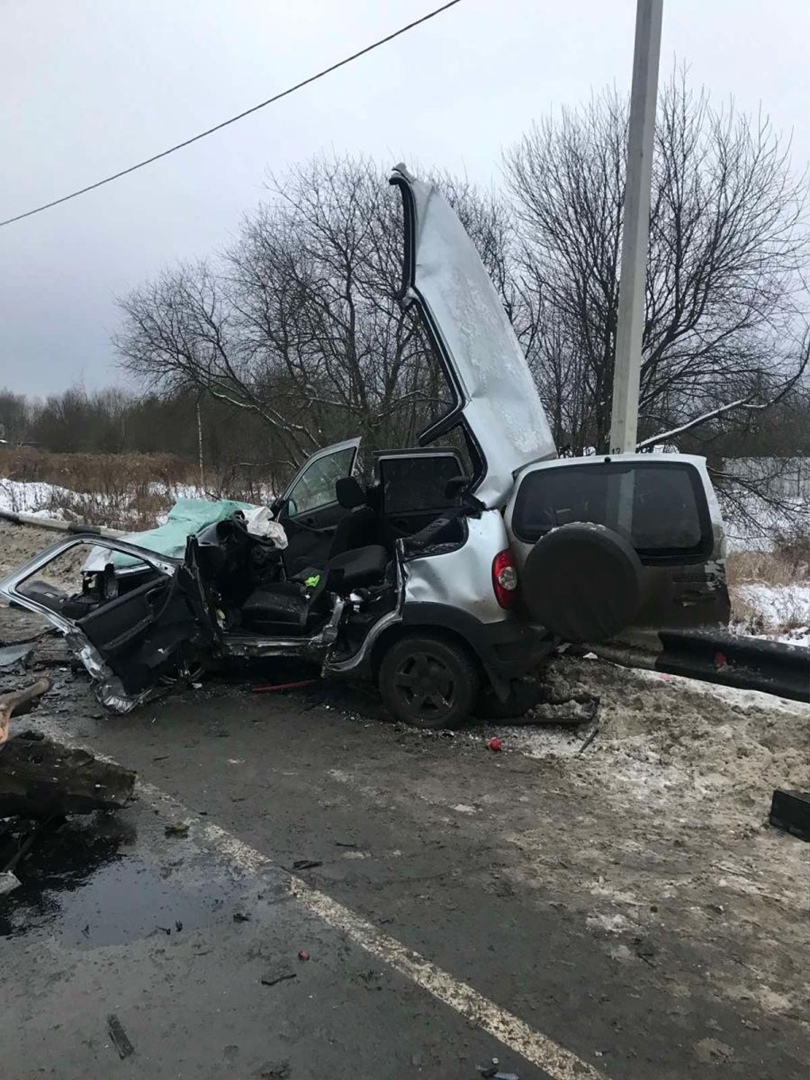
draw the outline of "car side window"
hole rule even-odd
[[[304,472],[291,490],[288,497],[287,516],[291,517],[315,511],[336,501],[335,488],[336,481],[351,474],[355,451],[355,447],[346,447],[330,455],[316,459]]]

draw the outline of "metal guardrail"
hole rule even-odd
[[[652,631],[641,640],[626,644],[615,642],[592,646],[593,650],[599,656],[625,666],[640,667],[741,689],[754,690],[805,703],[810,703],[810,649],[802,646],[736,635],[718,630],[668,630]]]
[[[0,510],[0,520],[8,521],[15,524],[71,533],[90,533],[110,537],[119,537],[125,535],[122,531],[80,522],[68,522],[57,519],[47,518],[16,512]]]

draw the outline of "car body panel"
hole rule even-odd
[[[483,458],[484,469],[475,489],[476,496],[490,508],[504,505],[512,488],[514,472],[529,462],[557,456],[548,422],[524,354],[497,293],[473,243],[453,210],[434,185],[415,180],[401,164],[394,169],[390,182],[400,187],[403,197],[405,224],[405,252],[402,302],[418,306],[456,396],[456,405],[447,416],[421,435],[420,442],[430,442],[460,419],[466,424]]]
[[[438,554],[427,552],[424,556],[409,557],[404,563],[405,603],[433,603],[451,605],[467,613],[483,624],[507,621],[515,618],[512,611],[502,608],[497,602],[492,581],[492,567],[494,558],[509,546],[502,513],[497,510],[484,510],[478,517],[470,516],[465,521],[467,534],[465,542],[451,550]]]

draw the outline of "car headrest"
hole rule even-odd
[[[366,500],[365,495],[361,486],[355,477],[344,477],[337,480],[335,486],[336,499],[340,506],[346,509],[353,509],[364,504]]]

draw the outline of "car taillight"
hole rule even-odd
[[[495,596],[498,603],[502,608],[507,608],[513,605],[517,596],[518,576],[511,551],[507,549],[498,554],[493,561],[492,570],[492,579]]]

